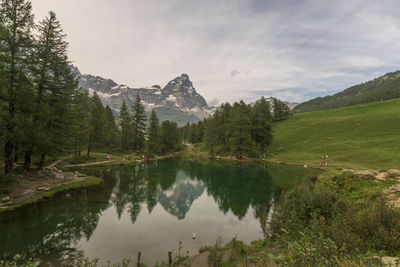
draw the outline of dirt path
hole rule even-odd
[[[73,157],[73,155],[67,155],[69,156],[65,156],[57,160],[51,164],[46,167],[48,169],[50,169],[54,167],[59,163],[64,160],[69,159]]]
[[[67,165],[64,167],[78,167],[91,166],[105,164],[113,162],[112,160],[105,160],[107,161],[93,162],[86,163],[80,164],[75,164]]]
[[[63,160],[61,159],[60,159],[56,161],[46,167],[48,169],[50,169],[54,167]]]

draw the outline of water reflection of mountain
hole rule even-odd
[[[150,213],[158,202],[166,211],[180,219],[184,219],[194,201],[207,189],[207,194],[212,196],[222,212],[226,213],[230,211],[240,219],[245,216],[250,206],[255,210],[256,217],[259,218],[267,216],[273,193],[277,193],[279,189],[274,184],[274,180],[269,173],[268,169],[247,165],[236,165],[218,162],[197,162],[172,160],[159,162],[157,166],[147,166],[125,167],[119,168],[109,174],[110,178],[117,178],[117,185],[113,192],[111,201],[116,207],[117,212],[120,217],[125,209],[129,212],[133,224],[136,220],[141,210],[142,204],[146,203]]]
[[[158,189],[158,193],[157,195],[158,201],[166,211],[175,216],[180,220],[185,218],[186,214],[189,210],[194,201],[203,194],[205,187],[204,183],[195,179],[192,179],[186,175],[186,173],[179,169],[176,176],[177,177],[175,182],[170,188],[166,190]]]
[[[65,193],[59,194],[55,199],[23,208],[13,212],[0,214],[0,259],[6,252],[10,255],[19,254],[27,254],[31,257],[39,257],[44,261],[44,265],[51,263],[56,266],[63,265],[67,257],[70,259],[84,255],[76,246],[82,239],[89,240],[97,226],[102,212],[109,208],[116,209],[118,217],[127,212],[133,225],[144,207],[151,213],[158,202],[168,212],[179,219],[184,219],[193,204],[202,194],[206,194],[214,199],[222,213],[231,212],[241,220],[252,207],[254,217],[259,220],[262,230],[266,235],[268,216],[273,198],[277,195],[286,178],[296,175],[297,170],[267,168],[245,165],[239,165],[217,162],[197,162],[173,160],[160,161],[158,165],[117,167],[113,169],[100,171],[101,176],[106,180],[101,186],[90,190],[75,191],[69,196]],[[95,169],[93,174],[97,175],[100,169]]]

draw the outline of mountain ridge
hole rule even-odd
[[[301,103],[294,108],[294,112],[298,113],[311,111],[332,109],[377,101],[389,100],[396,98],[400,98],[400,71],[396,71],[394,72],[390,72],[369,81],[354,85],[342,91],[335,94],[322,97],[318,97]]]
[[[167,119],[175,121],[180,125],[188,123],[196,122],[209,116],[215,111],[215,107],[209,107],[204,98],[197,92],[189,78],[188,74],[183,73],[170,81],[162,88],[158,85],[140,88],[133,88],[123,84],[118,84],[111,79],[107,79],[89,74],[82,74],[77,67],[71,65],[71,70],[79,84],[79,87],[89,92],[89,94],[97,93],[105,106],[106,104],[116,113],[118,114],[124,100],[129,107],[133,105],[137,95],[141,98],[146,111],[149,112],[154,108],[161,121]]]
[[[91,95],[96,92],[103,104],[109,106],[115,114],[118,114],[124,100],[129,108],[133,105],[137,95],[140,97],[145,109],[148,114],[154,109],[160,121],[168,120],[177,122],[180,127],[188,123],[193,123],[206,118],[214,113],[218,108],[213,106],[209,106],[203,96],[198,93],[191,82],[188,74],[184,73],[169,81],[163,88],[157,84],[147,87],[137,88],[133,88],[123,84],[119,84],[112,80],[89,74],[82,74],[76,66],[71,65],[71,71],[82,89],[88,91]],[[292,109],[298,104],[285,101],[281,101]],[[273,109],[273,101],[274,97],[265,97]]]

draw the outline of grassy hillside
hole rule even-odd
[[[273,127],[274,133],[274,140],[271,150],[272,154],[271,159],[275,161],[288,162],[300,164],[320,164],[322,155],[329,155],[328,165],[360,169],[375,169],[400,168],[400,99],[394,99],[383,102],[377,102],[342,108],[333,110],[319,111],[297,114],[288,120],[282,122],[274,123]]]
[[[400,98],[400,71],[395,71],[397,72],[388,73],[382,76],[367,82],[356,85],[336,94],[324,97],[320,97],[301,103],[294,108],[294,112],[306,112],[310,111],[331,109],[376,101],[386,100]]]

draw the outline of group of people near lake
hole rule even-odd
[[[321,161],[320,166],[325,167],[329,166],[328,165],[328,163],[324,161]],[[325,155],[321,156],[321,159],[327,159],[325,160],[329,159],[329,156],[328,155]]]

